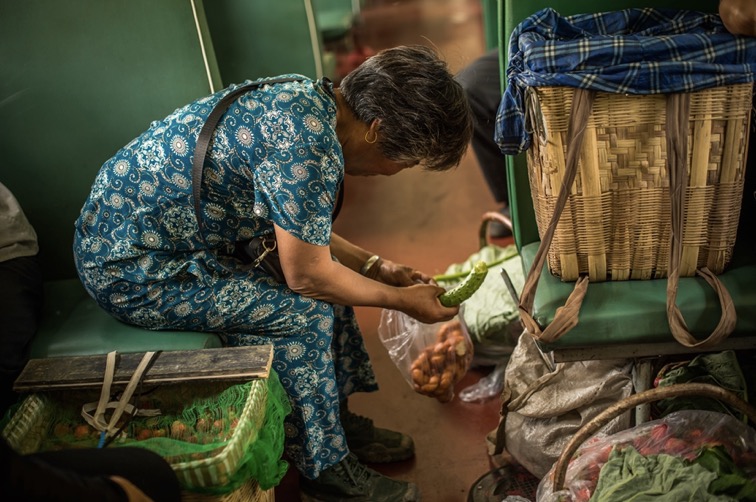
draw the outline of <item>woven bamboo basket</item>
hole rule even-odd
[[[165,458],[179,478],[179,483],[191,500],[202,501],[267,500],[261,497],[265,494],[252,479],[232,492],[222,495],[205,495],[198,492],[205,488],[223,487],[228,484],[237,471],[247,449],[257,438],[265,419],[268,388],[267,379],[256,379],[251,382],[245,401],[238,406],[238,422],[229,438],[222,442],[222,446],[198,455],[198,459],[187,459],[186,455]],[[96,399],[96,391],[73,391],[28,395],[1,433],[16,451],[26,454],[44,450],[50,447],[94,447],[96,441],[89,437],[60,445],[54,437],[53,420],[61,410],[76,412],[86,400]],[[212,398],[224,391],[228,384],[214,382],[199,384],[190,383],[160,387],[150,395],[163,400],[169,405],[191,402],[194,397]],[[115,440],[113,447],[134,445],[139,439]],[[180,414],[180,410],[173,410],[172,414]],[[257,498],[250,498],[249,493],[254,493]],[[185,440],[192,443],[191,437]],[[234,498],[242,495],[246,498]]]
[[[249,480],[236,489],[228,494],[218,495],[204,494],[188,491],[182,491],[181,502],[274,502],[275,498],[275,490],[272,488],[268,490],[262,490],[256,480]]]
[[[662,278],[668,274],[671,224],[665,121],[665,95],[633,96],[597,92],[581,149],[577,175],[562,213],[548,255],[550,273],[570,282],[585,274],[593,281]],[[705,266],[716,274],[722,272],[730,261],[736,236],[743,187],[753,88],[752,84],[737,84],[691,93],[688,140],[688,183],[684,193],[682,276],[693,276],[697,268]],[[552,216],[564,175],[567,150],[567,132],[574,89],[565,87],[532,87],[528,110],[534,130],[533,145],[527,153],[531,191],[539,230],[542,238]]]

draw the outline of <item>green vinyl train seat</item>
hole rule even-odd
[[[221,346],[215,334],[155,332],[128,326],[111,318],[84,292],[75,272],[72,254],[73,226],[101,164],[150,125],[182,105],[221,88],[200,0],[133,0],[126,2],[110,0],[35,0],[27,2],[3,2],[0,8],[0,129],[0,180],[13,192],[37,233],[45,283],[44,319],[32,347],[33,357],[155,349],[180,350]]]
[[[621,281],[590,284],[581,309],[578,325],[551,344],[541,344],[544,349],[553,353],[556,360],[581,360],[622,355],[627,357],[673,353],[692,352],[675,341],[669,330],[666,313],[666,278],[647,281]],[[717,347],[723,348],[756,348],[756,250],[749,227],[756,210],[752,184],[756,174],[756,155],[751,137],[749,163],[738,240],[731,265],[720,277],[733,297],[738,317],[735,332]],[[544,8],[550,7],[563,15],[569,15],[637,7],[672,8],[716,12],[717,0],[621,0],[609,4],[592,0],[533,0],[526,2],[514,0],[499,0],[499,47],[503,63],[501,67],[502,92],[506,85],[506,58],[510,36],[515,27],[527,17]],[[515,241],[522,257],[525,274],[529,271],[540,242],[529,184],[527,163],[525,154],[505,158]],[[719,304],[712,290],[701,278],[680,278],[677,302],[692,334],[701,340],[711,332],[720,317]],[[533,316],[543,328],[553,320],[556,309],[563,305],[574,285],[553,277],[544,266],[533,306]]]
[[[319,30],[324,40],[328,42],[341,39],[345,37],[349,34],[360,11],[360,4],[354,0],[312,0]]]
[[[313,78],[334,77],[336,64],[334,55],[324,51],[318,16],[312,0],[278,0],[274,2],[263,2],[255,0],[213,0],[205,2],[205,13],[212,38],[216,59],[224,87],[244,80],[290,73],[297,73]]]

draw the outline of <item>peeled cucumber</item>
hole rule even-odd
[[[483,283],[488,271],[488,267],[484,261],[477,261],[474,265],[467,277],[459,284],[453,288],[443,293],[438,297],[441,304],[447,307],[457,306],[472,296],[479,288]]]

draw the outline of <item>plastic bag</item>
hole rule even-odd
[[[469,369],[473,356],[473,346],[464,324],[457,318],[444,323],[425,324],[401,312],[383,309],[378,330],[379,336],[390,357],[411,387],[418,393],[435,398],[442,402],[450,402],[454,396],[454,385],[459,382]]]
[[[483,401],[494,396],[500,395],[504,385],[504,376],[507,363],[507,358],[504,361],[496,365],[489,375],[482,377],[477,383],[465,388],[459,394],[460,400],[467,402]]]
[[[581,446],[567,467],[564,490],[553,492],[554,467],[540,482],[537,494],[537,502],[574,502],[592,500],[629,500],[632,495],[644,500],[652,499],[660,488],[672,500],[756,500],[756,431],[729,415],[704,410],[685,410],[672,413],[663,419],[644,423],[613,435],[595,435]],[[695,497],[689,494],[696,490]]]

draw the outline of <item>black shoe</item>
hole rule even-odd
[[[341,402],[340,417],[350,451],[356,455],[362,463],[389,463],[408,459],[414,456],[414,442],[410,436],[390,430],[375,427],[371,419],[352,413],[348,408],[346,402]]]
[[[391,479],[361,464],[353,453],[349,453],[346,458],[339,463],[323,471],[317,479],[311,480],[301,477],[300,481],[301,501],[306,502],[419,502],[419,494],[416,486],[412,483]]]

